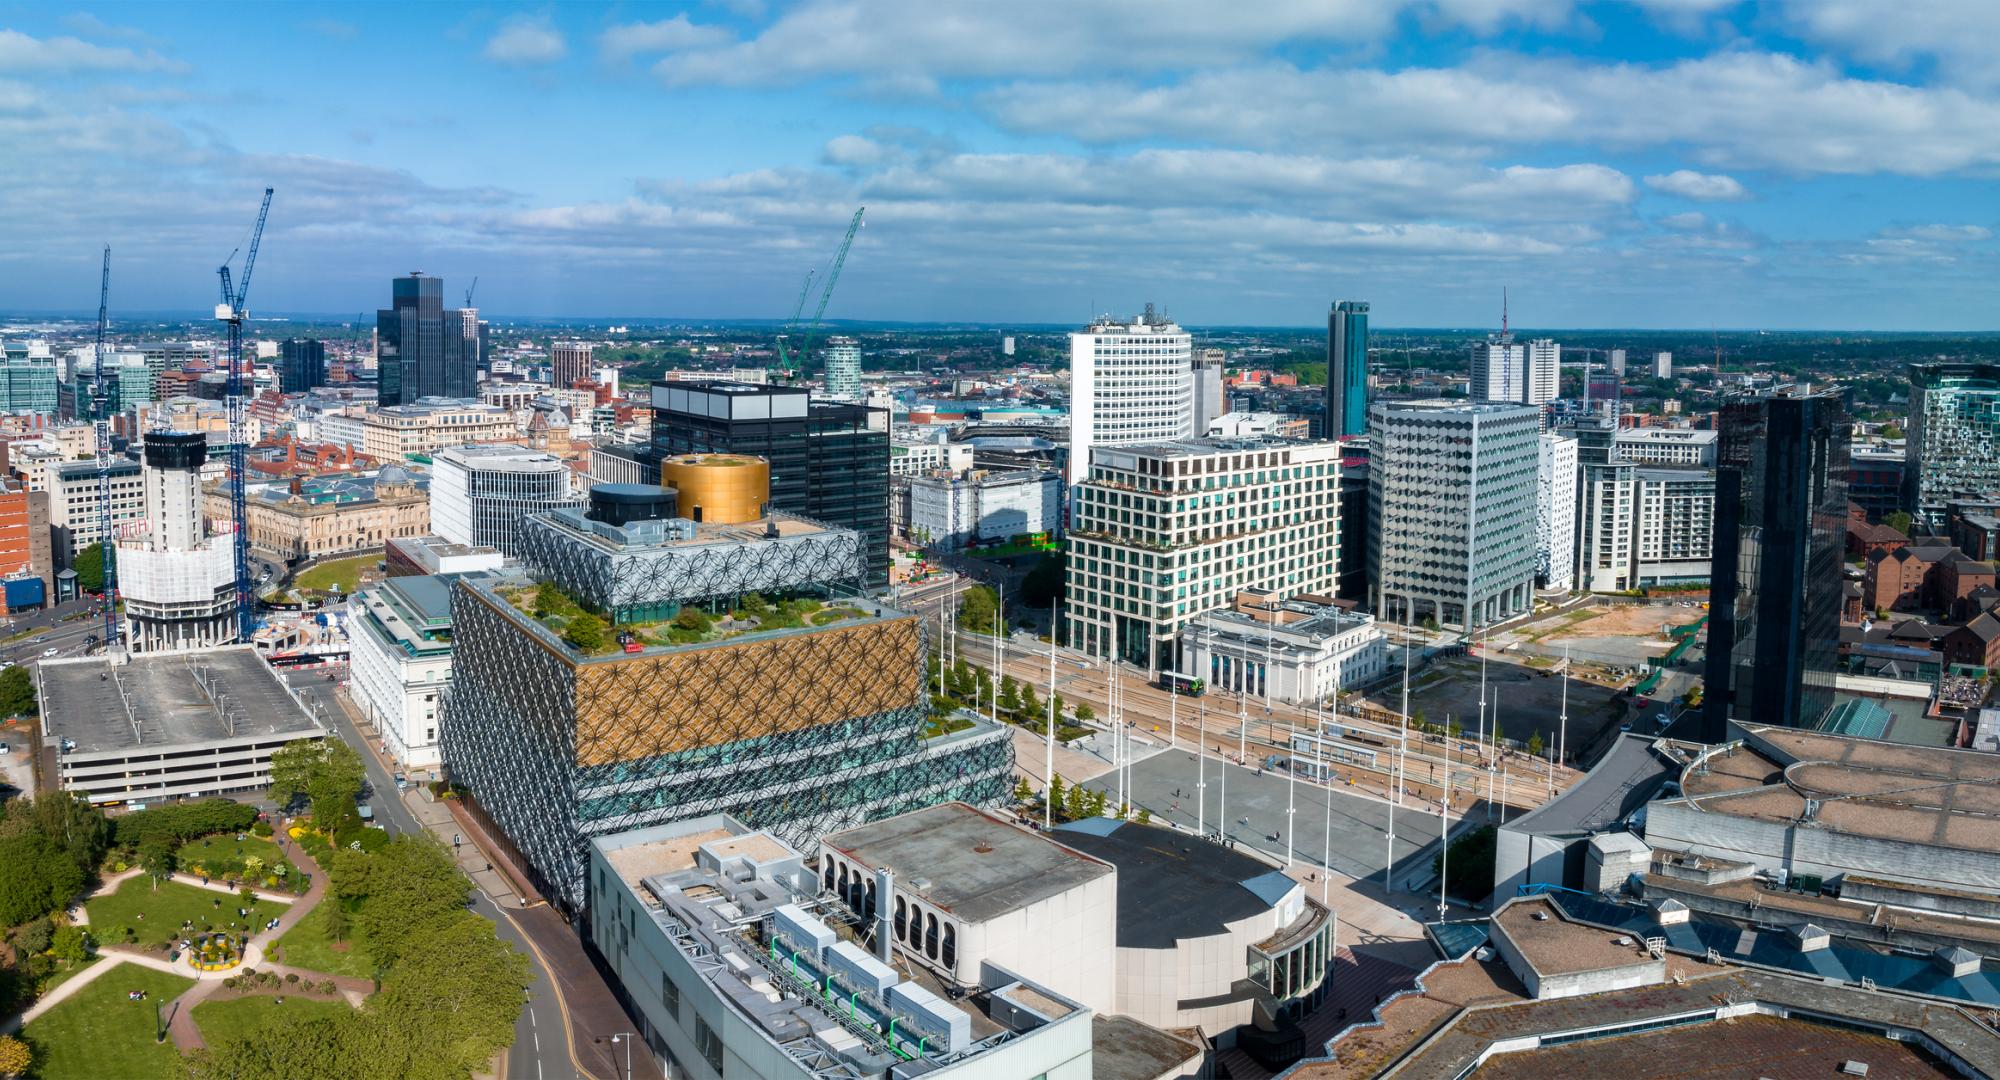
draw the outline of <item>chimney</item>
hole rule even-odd
[[[876,877],[875,934],[875,950],[877,959],[886,964],[892,963],[893,941],[893,920],[892,916],[894,880],[892,872],[887,867],[878,867],[875,872]]]

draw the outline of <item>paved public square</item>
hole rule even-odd
[[[1283,859],[1288,791],[1294,786],[1286,772],[1227,766],[1210,757],[1199,770],[1193,752],[1166,749],[1131,765],[1131,806],[1188,828],[1197,825],[1197,772],[1206,771],[1206,828],[1211,834],[1225,825],[1228,838]],[[1301,780],[1294,787],[1294,859],[1325,866],[1352,878],[1380,877],[1387,856],[1386,837],[1390,806],[1381,800],[1327,790]],[[1420,807],[1412,800],[1396,812],[1397,879],[1401,882],[1428,875],[1429,848],[1440,833],[1435,803]],[[1117,775],[1108,772],[1085,783],[1086,788],[1117,794]],[[1226,793],[1221,772],[1228,769]]]

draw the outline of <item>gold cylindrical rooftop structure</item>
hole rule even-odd
[[[664,459],[661,464],[661,484],[677,492],[677,515],[701,523],[735,524],[759,520],[766,515],[770,489],[769,463],[756,456],[724,454],[683,454]]]

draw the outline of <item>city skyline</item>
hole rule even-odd
[[[870,207],[829,316],[862,320],[1069,324],[1151,298],[1189,325],[1310,325],[1331,296],[1368,296],[1378,326],[1479,326],[1494,322],[1503,283],[1522,326],[1977,330],[1997,253],[1984,174],[1999,156],[2000,90],[1978,53],[1994,8],[1940,4],[1875,20],[1860,3],[1327,3],[1216,14],[1206,7],[937,12],[831,0],[823,3],[532,9],[290,7],[255,26],[166,6],[102,5],[88,13],[9,8],[0,17],[0,140],[37,166],[0,179],[0,201],[18,230],[0,260],[0,306],[17,311],[85,311],[97,245],[114,246],[113,311],[197,311],[212,300],[213,270],[241,236],[261,184],[278,188],[252,310],[330,312],[378,308],[379,281],[416,268],[481,289],[474,306],[520,317],[784,318],[806,269],[825,264],[853,207]]]

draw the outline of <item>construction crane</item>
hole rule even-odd
[[[234,532],[234,550],[239,638],[244,643],[252,642],[255,626],[255,601],[251,586],[246,486],[247,437],[245,428],[242,341],[243,322],[247,316],[244,304],[274,190],[267,186],[245,257],[241,276],[233,292],[228,259],[218,269],[222,298],[215,310],[216,318],[227,323],[227,372],[226,391],[229,432],[230,494]]]
[[[103,647],[106,653],[114,652],[118,639],[115,547],[111,505],[110,476],[112,461],[112,448],[105,366],[108,330],[108,295],[111,249],[107,244],[103,250],[99,308],[95,343],[90,413],[93,424],[101,523],[100,558],[104,581],[102,592],[103,614]]]
[[[812,283],[816,275],[816,268],[808,268],[793,310],[784,328],[777,336],[776,342],[781,358],[780,373],[789,378],[793,367],[791,355],[787,349],[786,342],[789,335],[797,326],[810,292]]]
[[[825,277],[814,317],[805,327],[805,335],[801,348],[796,352],[797,363],[793,364],[790,357],[786,357],[784,374],[787,379],[795,378],[810,360],[813,340],[821,324],[831,296],[840,274],[852,243],[858,231],[864,224],[865,205],[857,209],[854,215]]]
[[[467,308],[473,308],[473,298],[479,278],[475,275],[465,292],[465,301],[464,306]]]

